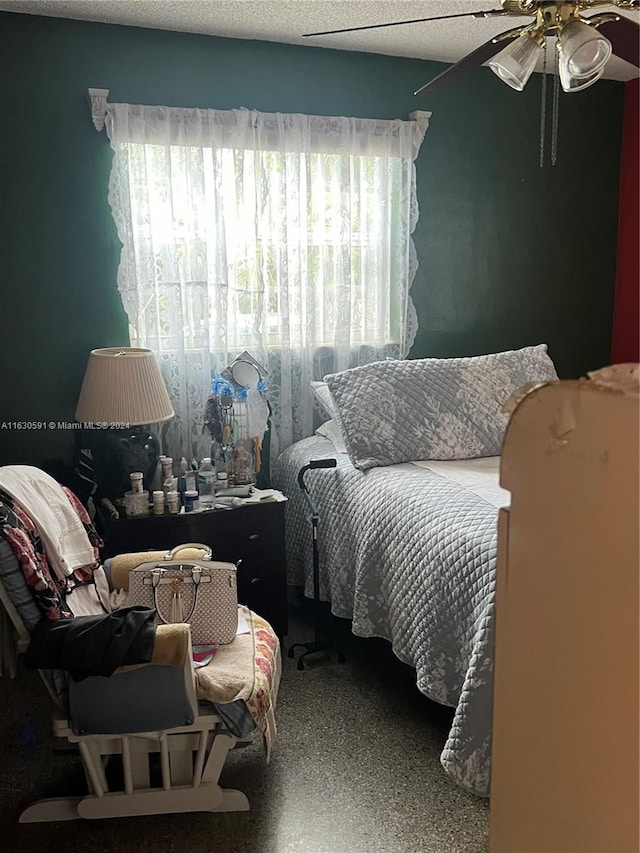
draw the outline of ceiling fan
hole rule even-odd
[[[444,85],[453,82],[475,67],[487,62],[494,73],[512,88],[522,91],[533,71],[541,54],[546,48],[546,37],[555,36],[558,50],[557,67],[561,86],[565,92],[576,92],[593,85],[601,76],[612,53],[640,68],[640,26],[614,11],[604,11],[585,18],[581,13],[585,11],[609,8],[640,11],[640,0],[500,0],[501,8],[341,29],[305,34],[303,38],[456,18],[527,17],[533,20],[495,36],[415,91],[415,95],[434,91]]]

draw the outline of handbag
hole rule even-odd
[[[200,548],[210,559],[211,553],[209,547],[195,542],[175,547],[165,555],[165,560],[145,563],[130,571],[128,605],[142,605],[156,609],[156,622],[165,624],[181,622],[190,624],[192,642],[196,645],[211,644],[220,645],[230,643],[236,636],[238,622],[237,573],[235,564],[208,559],[200,560],[176,561],[176,554],[187,548]]]

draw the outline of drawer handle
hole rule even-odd
[[[252,585],[256,585],[260,583],[261,582],[261,578],[259,577],[255,577],[251,579],[251,583]]]
[[[259,534],[256,533],[249,535],[248,539],[254,541],[260,539]]]

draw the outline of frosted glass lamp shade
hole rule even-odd
[[[566,61],[565,62],[561,55],[559,65],[559,75],[562,88],[564,92],[569,93],[580,91],[587,88],[592,85],[600,79],[604,72],[604,65],[597,71],[589,76],[579,77],[575,77],[569,72]]]
[[[492,71],[501,79],[515,90],[522,91],[533,71],[540,55],[541,46],[530,33],[523,33],[492,59],[488,64]]]
[[[133,426],[166,421],[175,415],[155,356],[151,350],[132,348],[106,348],[91,351],[76,410],[76,419],[81,422],[106,424],[110,426],[125,425]]]
[[[572,20],[563,27],[559,35],[560,49],[562,61],[565,65],[567,73],[574,78],[592,77],[596,72],[603,70],[612,53],[612,44],[593,27],[579,20]],[[566,91],[575,91],[575,88]]]

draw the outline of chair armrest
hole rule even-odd
[[[155,634],[151,660],[147,663],[122,666],[117,669],[117,673],[138,670],[149,665],[162,666],[169,666],[183,668],[188,667],[191,672],[192,648],[189,623],[169,623],[157,625]]]
[[[191,662],[192,658],[192,649],[190,629],[188,623],[174,623],[157,625],[151,664],[155,665],[164,665],[178,667],[184,667],[188,664],[189,672],[192,672]]]

